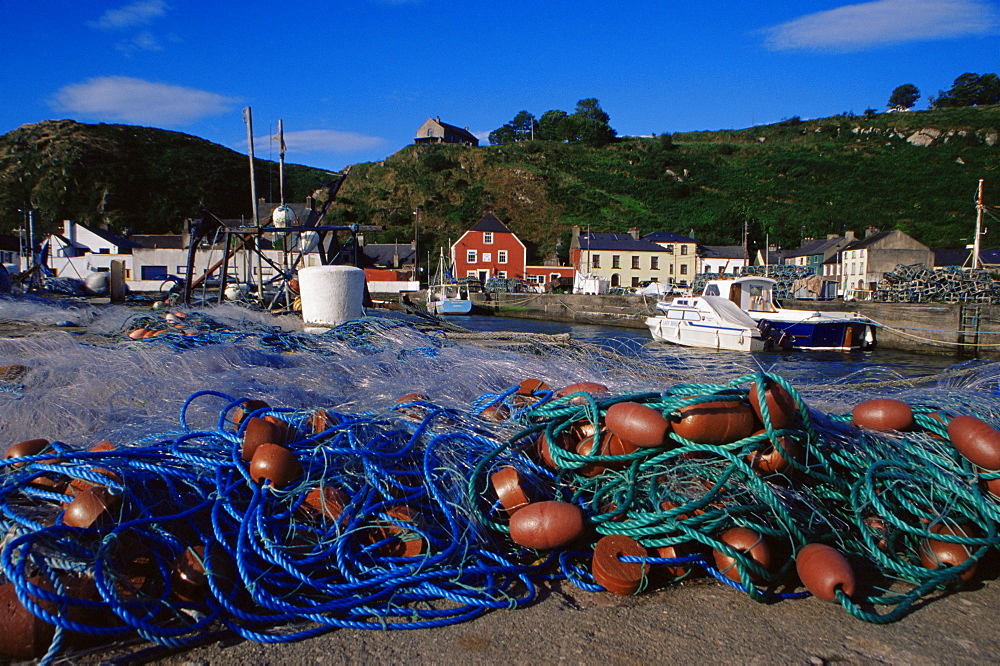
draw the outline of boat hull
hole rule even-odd
[[[765,343],[756,332],[745,329],[700,324],[686,321],[671,320],[663,316],[655,316],[646,318],[646,323],[654,340],[682,346],[731,351],[765,351]]]
[[[850,320],[816,322],[800,321],[788,321],[784,322],[771,319],[765,319],[778,329],[792,338],[792,348],[807,350],[829,350],[842,351],[874,349],[876,340],[874,327],[862,319]]]
[[[472,301],[464,299],[448,299],[450,300],[436,301],[431,304],[434,310],[435,314],[442,315],[467,315],[472,313]]]

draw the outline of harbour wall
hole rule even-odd
[[[786,307],[797,309],[856,312],[869,318],[878,324],[878,343],[880,347],[922,353],[954,356],[960,358],[1000,358],[1000,306],[987,304],[918,304],[797,300],[784,302]],[[645,318],[654,312],[656,298],[651,296],[625,295],[599,295],[483,293],[472,295],[476,311],[511,317],[645,329]]]

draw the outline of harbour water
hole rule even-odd
[[[813,351],[740,353],[681,347],[653,341],[647,331],[595,325],[574,324],[502,317],[476,315],[446,318],[449,322],[476,331],[513,331],[552,334],[569,333],[572,339],[606,346],[632,354],[644,355],[686,367],[696,367],[711,373],[716,370],[727,369],[735,365],[764,370],[785,376],[791,381],[803,380],[808,384],[824,380],[835,381],[866,374],[888,374],[904,378],[923,378],[936,375],[958,363],[954,358],[938,355],[913,353],[884,349],[851,352]]]

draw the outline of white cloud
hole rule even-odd
[[[995,32],[1000,24],[997,13],[987,2],[980,0],[876,0],[807,15],[764,30],[767,48],[778,51],[803,50],[845,52],[858,51],[873,47],[906,42],[989,34]]]
[[[94,78],[61,88],[53,97],[51,104],[56,111],[73,113],[95,119],[147,125],[184,125],[205,117],[216,115],[230,111],[239,100],[211,92],[128,77],[112,76]]]
[[[168,6],[164,0],[137,0],[118,9],[111,9],[104,12],[99,19],[88,24],[92,27],[104,30],[114,30],[149,24],[149,23],[165,14]]]
[[[385,144],[386,140],[379,137],[369,136],[357,133],[334,130],[315,129],[286,132],[284,134],[287,153],[326,152],[347,153],[375,149]],[[264,145],[273,138],[277,142],[277,135],[255,138],[255,144]]]

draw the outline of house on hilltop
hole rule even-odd
[[[479,139],[466,128],[461,128],[442,122],[440,117],[427,119],[417,131],[414,143],[419,144],[457,144],[469,146],[479,146]]]

